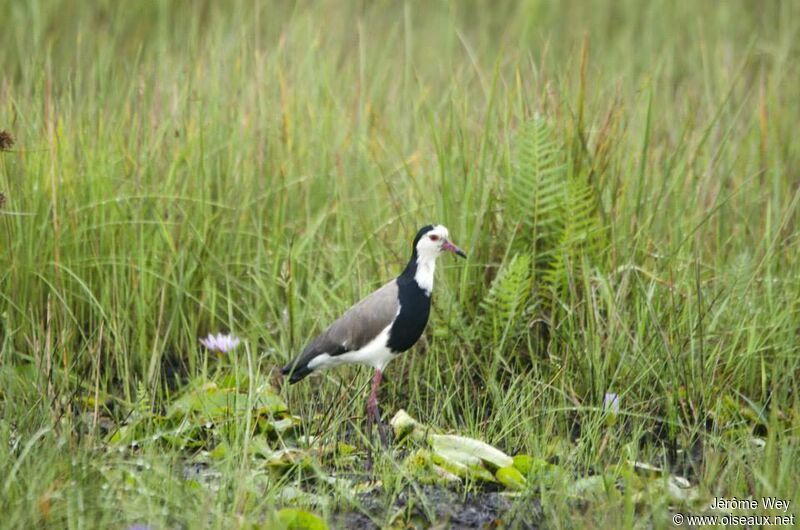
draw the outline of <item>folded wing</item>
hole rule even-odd
[[[285,376],[290,374],[290,383],[294,383],[302,379],[314,370],[308,364],[315,358],[321,355],[335,356],[360,349],[371,341],[394,320],[399,310],[398,287],[396,280],[392,280],[353,306],[323,332],[308,344],[300,355],[283,367],[282,372]]]

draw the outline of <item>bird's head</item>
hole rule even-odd
[[[450,241],[448,229],[442,225],[427,225],[419,230],[414,240],[414,247],[418,256],[424,259],[434,259],[443,252],[452,252],[458,256],[466,258],[466,253]]]

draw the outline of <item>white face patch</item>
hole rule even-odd
[[[442,246],[445,241],[449,239],[449,232],[447,228],[441,225],[435,225],[433,229],[424,234],[417,244],[416,248],[420,260],[425,259],[435,259],[442,251]]]
[[[417,244],[416,248],[418,257],[417,260],[417,269],[415,275],[415,280],[420,287],[430,296],[433,288],[433,284],[436,261],[436,258],[443,252],[442,246],[449,238],[449,232],[447,228],[441,225],[436,225],[433,229],[423,235]]]

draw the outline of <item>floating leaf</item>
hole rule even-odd
[[[442,482],[446,483],[459,482],[462,478],[458,475],[433,462],[433,458],[431,452],[426,449],[418,449],[407,456],[403,462],[403,468],[419,482],[428,484]]]
[[[513,466],[524,475],[527,475],[531,470],[534,464],[534,458],[529,455],[522,454],[520,455],[515,455],[513,458]]]
[[[511,489],[518,489],[516,490],[524,489],[526,485],[526,480],[519,470],[513,466],[506,466],[508,467],[503,467],[497,470],[495,476],[498,482]]]
[[[505,467],[513,466],[514,462],[512,458],[494,447],[479,440],[455,435],[429,435],[429,441],[435,453],[441,453],[446,452],[453,455],[460,455],[455,458],[466,461],[464,463],[483,463],[493,470]]]
[[[326,530],[329,528],[322,519],[310,512],[295,508],[284,508],[277,512],[277,517],[280,523],[288,530]]]
[[[233,388],[218,388],[214,382],[207,382],[198,388],[190,391],[174,402],[170,408],[169,416],[192,414],[207,420],[219,420],[251,412],[258,414],[270,414],[283,413],[288,410],[286,405],[281,398],[268,387],[264,386],[257,390],[252,402],[248,400],[248,395]]]
[[[464,479],[480,480],[487,482],[495,482],[495,477],[490,471],[480,465],[480,460],[474,457],[453,451],[445,451],[431,453],[431,459],[433,463],[442,468],[446,472]]]
[[[421,436],[422,425],[401,408],[390,421],[390,422],[395,434],[395,441],[399,442],[408,437],[416,438]]]
[[[494,474],[501,469],[505,469],[501,474],[503,484],[510,488],[517,489],[526,483],[524,475],[514,466],[515,460],[500,450],[480,440],[456,435],[434,434],[428,426],[420,423],[403,410],[399,410],[390,422],[395,431],[396,439],[410,439],[422,443],[426,443],[429,448],[421,448],[407,457],[404,465],[418,480],[429,481],[452,481],[458,478],[494,482],[501,480]],[[520,465],[530,469],[531,460],[519,459]]]
[[[528,481],[543,481],[549,483],[553,483],[556,479],[565,475],[566,471],[554,464],[552,464],[541,458],[524,455],[517,455],[513,457],[514,462],[513,467],[517,469]]]

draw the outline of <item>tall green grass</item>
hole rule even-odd
[[[581,475],[627,459],[669,462],[711,495],[745,497],[774,495],[800,503],[797,388],[800,275],[797,240],[799,143],[794,132],[799,117],[798,6],[791,2],[511,2],[295,3],[10,1],[0,22],[0,128],[13,133],[17,144],[0,155],[0,189],[8,198],[0,213],[0,506],[6,526],[106,527],[144,520],[158,528],[178,525],[224,527],[269,521],[288,483],[265,478],[242,456],[232,455],[214,488],[198,490],[181,478],[182,455],[146,450],[134,459],[105,450],[99,419],[125,420],[145,387],[152,409],[164,409],[189,380],[216,377],[221,366],[252,377],[267,377],[352,302],[401,271],[418,226],[442,222],[470,256],[465,264],[442,258],[431,324],[422,344],[390,365],[381,397],[385,416],[401,408],[436,427],[482,438],[507,450],[555,458]],[[515,185],[522,127],[536,115],[548,122],[570,173],[594,193],[603,244],[577,266],[564,267],[562,287],[547,302],[535,273],[526,312],[517,313],[511,336],[486,301],[499,270],[510,265],[520,220]],[[353,366],[280,391],[311,435],[348,440],[361,425],[368,371]],[[560,491],[541,491],[544,518],[552,525],[630,524],[633,516],[622,498],[575,509]],[[197,337],[219,329],[233,330],[248,346],[223,360],[200,349]],[[388,458],[379,468],[387,503],[410,483]],[[621,395],[622,421],[609,428],[601,407],[606,391]],[[663,526],[667,501],[635,514]],[[346,492],[324,491],[324,515],[330,518]],[[232,438],[246,448],[246,425]]]

